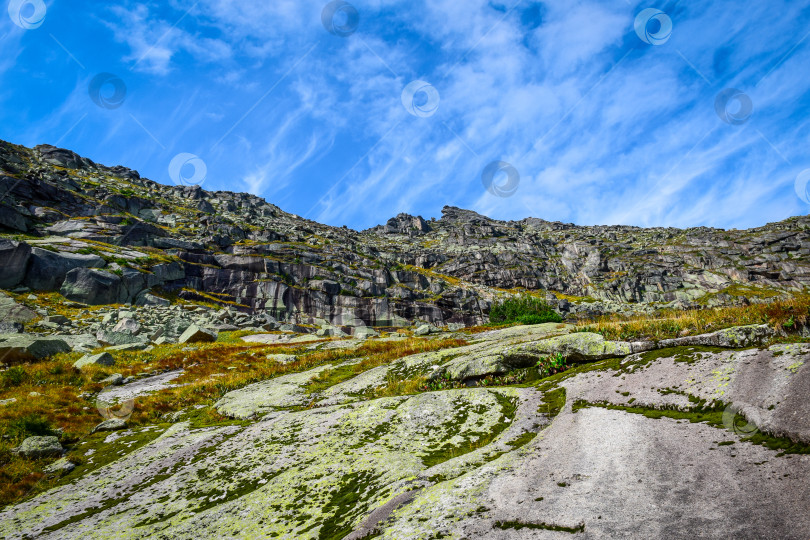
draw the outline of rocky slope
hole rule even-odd
[[[287,322],[310,323],[316,318],[345,327],[408,325],[417,320],[439,324],[474,324],[484,322],[493,298],[526,289],[553,301],[564,314],[650,311],[662,307],[683,307],[757,301],[804,289],[810,281],[810,217],[799,217],[745,231],[691,228],[582,227],[530,218],[515,222],[496,221],[470,211],[446,206],[439,221],[399,214],[384,225],[362,232],[319,224],[285,212],[260,198],[242,193],[204,191],[198,186],[167,186],[145,179],[131,169],[99,165],[70,151],[42,145],[32,149],[0,142],[0,289],[23,291],[58,291],[69,300],[88,305],[119,303],[157,304],[162,296],[203,302]]]
[[[362,360],[355,358],[256,383],[225,394],[213,407],[233,420],[211,425],[196,424],[191,410],[172,415],[172,422],[95,434],[76,444],[86,462],[50,491],[0,511],[0,536],[7,538],[347,538],[675,538],[807,538],[810,534],[810,492],[806,480],[810,471],[810,367],[810,346],[805,343],[766,345],[773,333],[768,327],[740,327],[675,343],[609,343],[596,334],[571,333],[571,325],[549,324],[486,332],[460,347],[409,356],[312,390],[311,383]],[[543,355],[559,353],[578,360],[578,367],[551,377],[515,386],[474,386],[377,397],[378,389],[413,378],[475,380],[492,373],[511,372]],[[354,348],[356,343],[345,341],[330,346]]]

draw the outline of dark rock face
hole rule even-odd
[[[85,268],[77,268],[68,272],[60,290],[62,295],[71,300],[93,305],[119,303],[121,299],[123,286],[122,279],[117,275],[104,271]]]
[[[9,289],[24,283],[32,288],[63,290],[71,299],[89,303],[132,302],[158,287],[181,297],[215,303],[292,322],[307,322],[317,317],[336,325],[358,324],[396,326],[419,319],[430,323],[484,323],[491,303],[506,290],[538,290],[565,315],[593,315],[609,312],[649,312],[661,307],[679,308],[755,302],[804,289],[810,282],[810,218],[801,216],[747,231],[610,226],[582,227],[534,218],[506,222],[454,207],[445,207],[438,221],[401,213],[384,224],[363,232],[321,225],[287,213],[251,194],[206,191],[198,186],[165,186],[146,179],[128,168],[102,166],[69,151],[47,146],[30,149],[0,142],[0,193],[6,193],[2,206],[23,219],[0,220],[0,232],[15,233],[24,225],[28,234],[69,239],[51,246],[57,253],[15,242],[0,242],[0,287]]]
[[[29,245],[25,243],[9,241],[4,239],[0,239],[0,288],[10,289],[20,284],[26,276],[26,271],[31,254],[31,249]]]
[[[59,290],[68,272],[76,268],[102,268],[107,264],[99,255],[86,255],[62,252],[53,252],[43,249],[34,247],[32,250],[31,261],[24,281],[25,285],[34,290]]]

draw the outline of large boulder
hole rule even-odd
[[[27,232],[29,228],[29,221],[27,217],[16,208],[0,203],[0,227],[6,228],[14,231]]]
[[[37,459],[38,458],[50,456],[62,455],[63,449],[56,436],[33,436],[25,439],[20,447],[16,448],[15,452],[24,457]]]
[[[120,277],[110,272],[87,268],[76,268],[68,272],[62,285],[60,291],[63,296],[68,299],[92,305],[113,304],[121,302],[123,285]]]
[[[23,242],[18,242],[0,239],[0,288],[9,289],[19,285],[23,280],[26,274],[26,270],[31,254],[31,249],[29,245]]]
[[[91,254],[85,255],[67,252],[55,252],[35,247],[31,251],[31,262],[24,281],[25,285],[34,290],[50,291],[59,289],[70,271],[76,268],[103,268],[107,264],[101,256]]]
[[[61,353],[66,353],[71,351],[70,347],[64,340],[60,339],[41,337],[20,334],[18,335],[10,335],[0,336],[0,363],[15,364],[29,362],[34,362]]]

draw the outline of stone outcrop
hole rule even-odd
[[[90,436],[94,442],[85,459],[90,460],[114,449],[115,457],[98,468],[88,464],[70,471],[50,490],[0,510],[0,536],[56,538],[105,537],[126,534],[140,538],[259,537],[332,538],[499,538],[575,536],[585,538],[804,538],[810,536],[810,516],[802,510],[810,503],[810,403],[808,399],[810,345],[804,343],[752,346],[761,333],[760,327],[741,327],[699,337],[695,343],[730,343],[738,349],[693,344],[628,353],[635,345],[595,339],[592,334],[569,333],[570,325],[548,324],[495,330],[471,337],[469,345],[409,356],[326,383],[330,371],[344,372],[360,359],[325,364],[230,391],[214,406],[219,413],[242,420],[200,426],[178,414],[168,423]],[[562,351],[595,357],[609,355],[608,349],[622,355],[578,366],[559,375],[515,387],[421,388],[414,394],[375,397],[378,390],[445,370],[463,356],[485,356],[488,351]],[[125,429],[126,421],[118,419],[97,426],[98,431]],[[127,400],[138,394],[124,385],[111,390]],[[55,436],[48,444],[56,455],[61,449]]]
[[[506,222],[454,207],[444,207],[440,220],[400,214],[383,225],[362,232],[315,223],[285,212],[260,198],[242,193],[204,191],[198,186],[165,186],[123,167],[107,167],[63,149],[46,146],[29,149],[4,143],[0,145],[0,191],[7,194],[2,207],[23,217],[27,235],[42,237],[31,243],[3,240],[0,246],[0,287],[10,289],[24,284],[33,289],[59,290],[74,301],[91,304],[155,302],[157,288],[190,300],[213,303],[298,324],[322,319],[334,326],[404,326],[416,322],[475,325],[486,321],[491,303],[509,290],[527,289],[547,298],[560,312],[571,317],[613,313],[651,312],[662,307],[682,308],[759,302],[804,289],[810,282],[810,219],[803,216],[745,231],[698,228],[686,229],[615,226],[582,227],[534,218]],[[0,228],[12,234],[22,225],[0,220]]]

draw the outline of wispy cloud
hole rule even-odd
[[[355,34],[343,39],[328,33],[321,24],[322,0],[239,3],[222,0],[174,0],[170,3],[119,1],[82,18],[83,1],[68,14],[88,36],[102,20],[111,51],[99,62],[100,45],[89,41],[75,52],[88,62],[88,73],[78,73],[49,110],[25,136],[51,140],[89,110],[89,115],[64,142],[88,153],[136,167],[162,181],[169,161],[178,152],[196,152],[209,166],[208,189],[247,189],[295,212],[334,224],[365,229],[403,211],[435,217],[444,204],[465,206],[500,219],[540,218],[590,224],[750,226],[808,211],[792,191],[793,178],[810,165],[803,150],[810,131],[810,83],[803,74],[810,60],[809,10],[786,0],[740,4],[725,0],[708,4],[673,2],[661,4],[673,21],[672,38],[662,46],[648,46],[636,36],[632,22],[646,4],[630,5],[626,0],[472,1],[371,0],[356,4],[361,23]],[[120,115],[87,108],[83,86],[93,71],[114,71],[127,81],[130,93]],[[492,160],[508,161],[521,173],[520,188],[512,198],[498,198],[483,187],[480,172]],[[402,88],[417,78],[432,84],[441,96],[438,112],[427,118],[412,117],[401,104]],[[731,86],[751,96],[755,114],[742,126],[725,124],[715,112],[715,96]],[[12,45],[32,56],[55,46],[31,33]],[[4,87],[0,99],[28,104],[24,90]],[[7,126],[23,119],[10,110],[0,118]],[[19,62],[0,60],[0,71],[19,69]],[[131,122],[132,115],[153,135]],[[10,128],[10,136],[27,132]]]

